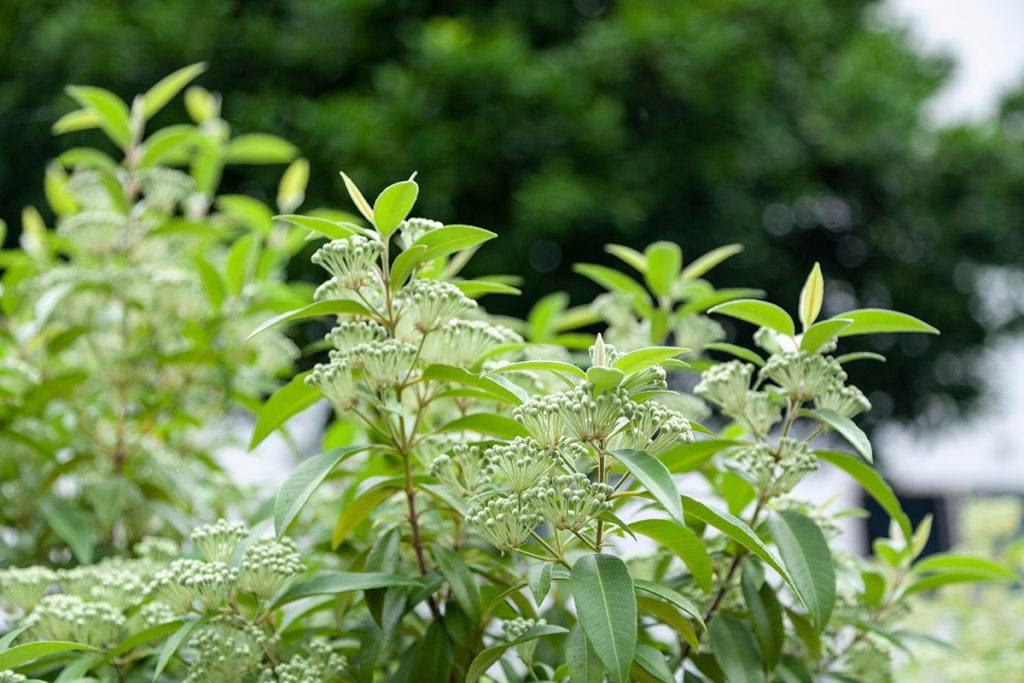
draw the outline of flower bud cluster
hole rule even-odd
[[[326,269],[339,287],[355,291],[372,280],[373,274],[372,270],[378,257],[383,250],[383,244],[377,239],[369,239],[357,234],[344,239],[336,239],[322,246],[312,257],[312,262]]]
[[[735,360],[715,365],[702,373],[701,380],[694,389],[695,394],[718,406],[725,415],[733,416],[740,412],[747,404],[751,378],[753,373],[753,365]]]
[[[660,404],[649,401],[638,405],[634,415],[612,439],[609,448],[627,448],[643,450],[655,456],[659,456],[679,444],[692,442],[694,438],[689,420],[680,413]]]
[[[440,329],[463,313],[477,307],[477,303],[467,297],[453,284],[439,280],[427,279],[416,279],[411,281],[398,292],[396,298],[405,308],[404,317],[420,332],[426,334]]]
[[[561,394],[534,397],[513,409],[513,417],[541,447],[546,449],[555,447],[564,440],[565,424],[561,416],[562,398]]]
[[[206,609],[212,609],[220,605],[227,599],[234,587],[238,576],[238,570],[227,566],[223,561],[207,562],[191,559],[179,559],[157,572],[147,588],[147,594],[163,602],[180,614],[191,610],[194,599],[198,599]]]
[[[356,397],[356,386],[352,370],[352,364],[348,358],[335,356],[329,364],[317,364],[303,382],[309,386],[315,387],[325,396],[340,410],[344,410],[351,406]]]
[[[408,218],[400,224],[398,228],[401,245],[403,249],[407,249],[421,237],[431,231],[444,227],[443,223],[434,220],[423,218]]]
[[[576,532],[589,524],[604,512],[611,510],[612,506],[609,500],[613,490],[609,485],[589,481],[585,475],[577,473],[552,477],[526,492],[524,499],[531,504],[548,523],[555,528]]]
[[[544,619],[531,619],[520,617],[510,620],[503,621],[502,627],[508,640],[515,640],[528,632],[538,626],[544,626],[548,622]]]
[[[530,537],[530,532],[541,523],[542,519],[538,513],[521,505],[517,496],[492,498],[484,503],[476,503],[470,509],[466,519],[492,544],[503,554],[506,550],[518,548]]]
[[[771,355],[760,372],[761,379],[770,379],[784,389],[793,401],[805,401],[816,397],[834,385],[843,383],[847,376],[837,361],[833,358],[801,351]]]
[[[398,386],[409,374],[416,357],[416,348],[408,344],[391,339],[380,342],[374,342],[354,347],[346,356],[354,367],[362,367],[363,377],[367,383],[382,388]],[[340,359],[336,357],[334,363]]]
[[[818,395],[815,398],[816,407],[820,409],[829,409],[847,418],[851,418],[870,409],[872,404],[857,387],[843,385],[837,382],[832,384]]]
[[[627,376],[620,385],[623,390],[627,392],[631,397],[643,392],[663,390],[667,388],[667,372],[660,366],[655,365]]]
[[[216,523],[195,528],[191,535],[191,540],[204,558],[209,562],[227,563],[241,543],[248,535],[248,530],[245,524],[238,522],[229,522],[221,518]]]
[[[778,445],[773,447],[761,444],[746,447],[740,450],[737,455],[738,464],[752,479],[757,489],[770,497],[778,496],[787,493],[808,474],[818,468],[818,462],[810,448],[805,442],[783,436],[779,441]]]
[[[325,340],[332,343],[335,349],[342,351],[347,351],[361,344],[384,341],[387,337],[387,330],[381,325],[372,321],[349,321],[341,322],[336,326],[325,336]]]
[[[212,626],[200,630],[190,639],[190,645],[196,652],[196,658],[190,664],[185,683],[220,683],[228,681],[239,681],[262,665],[265,653],[273,644],[272,640],[257,627],[232,617],[217,617],[210,621]]]
[[[441,363],[471,367],[475,366],[490,352],[502,345],[523,342],[522,337],[506,327],[491,325],[483,321],[456,319],[450,321],[444,328],[426,338],[421,354],[427,363]]]
[[[279,541],[274,539],[261,539],[248,548],[242,562],[242,572],[238,580],[238,586],[241,590],[252,593],[260,600],[264,600],[275,594],[297,576],[305,571],[306,567],[293,542],[287,538],[283,538]]]
[[[776,393],[768,391],[749,391],[745,407],[735,415],[735,419],[744,429],[749,434],[761,437],[766,437],[774,424],[780,420],[782,409],[785,399]]]
[[[322,683],[339,679],[345,674],[348,666],[347,662],[343,656],[332,652],[328,644],[321,640],[314,640],[309,644],[309,656],[298,654],[293,656],[288,662],[281,664],[274,668],[273,673],[276,678],[267,675],[259,681],[279,683]]]
[[[60,572],[60,580],[65,592],[90,600],[103,601],[120,609],[126,609],[140,601],[146,586],[145,581],[147,572],[140,571],[142,562],[135,560],[126,560],[115,558],[109,558],[95,565],[84,565]]]
[[[705,350],[709,344],[722,341],[726,337],[724,329],[719,323],[704,315],[698,314],[691,314],[683,317],[677,322],[674,328],[674,341],[677,346],[689,349],[691,353],[697,354]]]
[[[0,683],[20,683],[27,680],[25,676],[14,672],[10,670],[2,670],[0,673]]]
[[[484,454],[487,461],[486,471],[491,477],[500,473],[515,493],[522,493],[535,484],[557,464],[557,453],[552,449],[542,449],[534,439],[518,437],[509,443],[497,445],[487,449]]]
[[[162,167],[152,167],[139,170],[138,174],[146,204],[156,210],[163,213],[172,213],[177,205],[188,197],[195,187],[195,183],[190,176],[178,170]]]
[[[152,536],[146,536],[134,546],[134,551],[137,557],[154,562],[166,562],[179,553],[180,549],[177,543],[169,539]]]
[[[457,445],[453,448],[450,455],[444,454],[437,457],[430,466],[430,474],[451,490],[464,497],[468,497],[487,484],[491,482],[481,448],[476,446]]]
[[[35,607],[46,591],[57,579],[57,573],[40,565],[23,568],[14,567],[0,570],[0,603],[9,607],[17,607],[26,613]]]
[[[124,625],[125,619],[121,611],[106,602],[98,601],[87,601],[76,595],[62,594],[45,595],[23,622],[35,638],[42,640],[69,641],[82,643],[96,647],[104,646],[115,639]]]
[[[560,416],[564,422],[568,434],[581,443],[586,443],[602,441],[615,432],[622,419],[631,420],[637,408],[625,390],[620,388],[607,392],[596,392],[593,384],[586,383],[574,389],[551,397],[557,397]]]

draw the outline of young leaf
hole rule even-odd
[[[438,544],[433,546],[433,554],[455,598],[459,605],[473,624],[479,623],[481,615],[481,602],[480,591],[473,574],[457,553],[446,547]]]
[[[644,274],[647,285],[657,296],[668,296],[671,292],[672,284],[680,272],[682,264],[682,252],[677,244],[665,241],[652,243],[645,251],[647,262],[647,268]]]
[[[402,287],[408,279],[416,267],[423,259],[426,249],[425,245],[414,245],[405,250],[396,257],[392,265],[390,274],[391,286],[394,291]]]
[[[834,465],[848,474],[862,486],[883,508],[898,524],[904,535],[905,539],[910,539],[914,536],[909,518],[903,510],[898,499],[890,487],[877,472],[855,456],[836,451],[815,451],[815,455],[821,459]]]
[[[234,138],[228,143],[226,159],[227,163],[250,164],[276,164],[289,163],[299,155],[299,150],[291,143],[277,136],[261,133],[251,133]]]
[[[155,668],[153,678],[154,683],[160,679],[160,675],[166,667],[172,657],[198,626],[206,621],[206,616],[189,618],[166,642],[162,648],[158,657]]]
[[[381,503],[394,494],[394,487],[382,487],[369,490],[361,494],[345,507],[337,522],[332,535],[331,546],[332,550],[336,550],[352,531]]]
[[[519,405],[525,400],[525,396],[521,396],[515,391],[487,376],[481,376],[459,367],[441,364],[432,364],[423,371],[422,376],[423,380],[431,380],[451,382],[480,389],[493,396],[493,400],[514,405]]]
[[[737,345],[721,342],[713,342],[705,345],[705,349],[721,351],[752,363],[758,367],[763,367],[765,362],[756,352]]]
[[[723,261],[743,251],[743,245],[739,244],[730,244],[715,249],[699,257],[682,270],[680,280],[685,282],[699,277],[710,270]]]
[[[283,313],[263,323],[247,336],[247,340],[252,338],[264,331],[281,323],[310,318],[318,318],[327,315],[358,315],[371,316],[370,312],[361,304],[355,301],[344,299],[319,301],[301,308]]]
[[[304,200],[309,178],[310,168],[309,160],[303,158],[299,158],[291,163],[282,176],[279,183],[276,202],[279,210],[285,213],[293,211],[299,207]]]
[[[75,642],[63,641],[38,641],[16,646],[0,653],[0,670],[11,669],[31,660],[48,655],[71,650],[96,650],[92,646]]]
[[[430,261],[476,245],[489,240],[497,236],[494,232],[473,226],[465,225],[447,225],[443,227],[429,231],[415,241],[413,245],[422,245],[427,248],[423,257],[423,261]]]
[[[47,523],[55,534],[66,543],[80,564],[90,564],[93,556],[93,549],[96,543],[88,517],[78,508],[73,506],[61,498],[47,498],[41,502],[39,509]]]
[[[208,65],[204,62],[200,62],[182,68],[170,74],[159,81],[144,94],[143,116],[148,120],[159,111],[188,84],[206,70]]]
[[[612,292],[619,292],[631,295],[636,301],[650,303],[650,297],[644,287],[628,276],[608,267],[592,264],[583,264],[579,263],[573,265],[572,270],[592,280]]]
[[[357,234],[365,234],[364,230],[358,229],[358,226],[341,223],[324,218],[302,215],[287,214],[273,216],[274,220],[281,220],[307,228],[331,239],[344,239]]]
[[[304,410],[323,397],[317,388],[306,384],[304,380],[308,372],[297,376],[290,382],[272,395],[260,410],[251,440],[249,444],[250,451],[291,418]]]
[[[863,334],[905,332],[916,332],[940,334],[936,328],[912,316],[894,311],[881,309],[858,309],[860,310],[848,311],[836,317],[852,320],[852,324],[839,332],[838,336],[842,337]]]
[[[345,184],[347,192],[355,205],[364,218],[373,226],[374,222],[373,211],[361,192],[352,180],[344,172],[340,172]]]
[[[794,324],[790,316],[781,308],[768,302],[752,299],[742,299],[718,305],[709,309],[708,313],[718,313],[726,315],[774,330],[791,337],[795,334]]]
[[[520,436],[524,437],[528,436],[526,430],[517,422],[513,419],[505,416],[492,413],[481,412],[470,414],[452,421],[437,430],[438,432],[459,431],[474,431],[485,434],[489,434],[510,440]]]
[[[813,353],[838,334],[843,329],[852,323],[846,319],[838,318],[823,321],[816,323],[805,329],[800,342],[800,350]]]
[[[670,359],[689,350],[679,347],[655,346],[638,349],[625,354],[617,359],[612,366],[628,375],[648,368]]]
[[[653,647],[644,643],[637,642],[635,653],[636,663],[646,672],[657,680],[663,683],[676,683],[674,676],[667,663],[665,655]]]
[[[594,386],[597,391],[612,391],[620,385],[625,376],[623,371],[615,368],[600,366],[592,366],[586,372],[587,381]]]
[[[861,429],[851,420],[829,409],[802,409],[798,414],[811,417],[833,428],[851,444],[869,463],[873,461],[873,453],[870,441]]]
[[[914,565],[915,572],[976,572],[980,574],[991,574],[998,578],[1019,581],[1022,577],[1007,563],[981,557],[945,552],[931,555],[921,560]]]
[[[801,291],[799,299],[799,315],[805,331],[814,324],[822,306],[824,286],[820,265],[816,261]]]
[[[748,624],[726,614],[718,614],[709,625],[709,634],[714,656],[729,683],[765,683],[766,677],[758,645]]]
[[[470,298],[476,299],[484,295],[493,293],[498,294],[505,294],[516,295],[521,294],[520,290],[512,286],[499,282],[490,281],[485,279],[475,279],[471,280],[452,280],[451,284],[455,285],[463,294]]]
[[[417,588],[421,586],[420,582],[400,575],[383,573],[355,572],[322,572],[313,578],[293,586],[274,600],[272,607],[274,609],[303,598],[318,595],[331,595],[340,593],[398,586]]]
[[[534,597],[535,602],[539,607],[550,590],[552,566],[551,562],[539,562],[529,565],[527,572],[527,583]]]
[[[547,636],[567,633],[569,631],[563,627],[550,625],[541,625],[534,627],[516,639],[498,644],[483,650],[471,663],[465,678],[465,683],[476,683],[479,679],[509,648]]]
[[[669,520],[650,519],[633,522],[629,525],[631,530],[654,539],[682,559],[698,584],[705,593],[709,593],[712,587],[713,567],[710,556],[698,537],[688,527]]]
[[[347,446],[326,451],[303,461],[283,483],[276,496],[274,510],[274,526],[276,534],[280,538],[307,502],[319,485],[337,465],[358,452],[365,450],[366,446]]]
[[[632,663],[637,636],[637,610],[632,576],[624,562],[616,556],[595,553],[584,555],[577,560],[571,571],[571,585],[580,624],[587,637],[594,646],[601,660],[616,683],[625,683]]]
[[[566,660],[570,683],[602,683],[605,679],[605,670],[597,653],[583,631],[579,623],[575,623],[566,639]]]
[[[379,232],[386,238],[392,234],[399,225],[408,215],[418,195],[418,186],[412,179],[390,185],[381,192],[374,203],[373,212],[374,222]]]
[[[663,507],[668,514],[681,525],[684,525],[683,508],[676,485],[668,469],[656,458],[645,451],[633,449],[612,450],[610,454],[621,462],[631,474],[635,478],[648,490]]]
[[[517,371],[544,371],[556,373],[566,373],[583,379],[587,376],[585,372],[576,366],[566,362],[550,360],[537,360],[535,361],[523,361],[510,363],[488,371],[483,375],[485,376]]]
[[[80,109],[68,113],[62,116],[55,122],[51,128],[51,132],[56,135],[99,127],[101,122],[99,114],[94,109]]]
[[[781,606],[771,585],[765,582],[759,589],[750,574],[745,569],[741,581],[741,588],[748,610],[752,627],[765,661],[767,671],[773,671],[780,661],[785,638]]]
[[[129,121],[129,110],[124,101],[109,91],[100,88],[89,86],[68,86],[66,91],[79,105],[96,113],[99,121],[99,127],[120,147],[125,148],[131,143],[131,131]]]
[[[836,591],[836,578],[832,555],[822,531],[815,522],[808,517],[794,510],[781,510],[769,517],[769,527],[784,563],[794,579],[794,589],[808,609],[819,633],[825,629],[834,607]]]
[[[629,247],[616,244],[606,244],[605,251],[615,256],[641,273],[645,273],[647,269],[647,259],[645,255]]]

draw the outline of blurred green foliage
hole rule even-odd
[[[1024,161],[1020,150],[1022,98],[1011,99],[994,125],[935,132],[921,126],[922,103],[941,86],[950,64],[915,52],[905,33],[879,20],[879,3],[868,0],[739,0],[709,3],[648,0],[519,0],[496,3],[362,0],[140,0],[131,3],[97,0],[8,0],[0,6],[0,156],[0,216],[12,224],[25,203],[40,204],[36,177],[60,148],[47,128],[68,106],[60,94],[63,84],[87,82],[132,93],[182,64],[206,59],[212,65],[202,84],[225,95],[225,115],[242,131],[269,130],[295,141],[320,171],[343,169],[372,192],[417,169],[428,180],[422,214],[487,226],[502,233],[503,253],[480,254],[474,272],[528,272],[520,306],[553,289],[567,289],[579,303],[598,291],[568,268],[574,262],[613,263],[601,246],[610,241],[639,246],[660,238],[679,242],[687,260],[725,242],[742,242],[748,250],[721,268],[720,281],[744,285],[739,274],[755,269],[770,298],[793,299],[810,264],[819,260],[833,286],[826,293],[826,314],[860,305],[911,310],[944,331],[942,337],[907,339],[889,367],[860,363],[855,380],[869,392],[882,385],[905,388],[901,394],[872,396],[876,418],[947,405],[928,397],[940,391],[958,399],[971,395],[971,368],[959,359],[985,340],[986,325],[1011,321],[981,314],[973,289],[978,264],[1012,264],[1020,259]],[[315,172],[305,206],[341,203],[342,183]],[[226,187],[261,197],[258,177],[227,174]]]

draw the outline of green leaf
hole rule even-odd
[[[408,279],[418,264],[423,260],[423,256],[426,252],[426,247],[422,245],[411,246],[396,257],[392,265],[390,275],[391,284],[392,288],[396,290],[402,287]]]
[[[539,562],[529,565],[527,572],[527,582],[536,603],[539,607],[550,589],[552,566],[551,562]]]
[[[238,296],[242,291],[246,283],[251,279],[262,247],[261,241],[258,234],[253,232],[243,236],[234,243],[229,251],[225,267],[225,279],[229,293]]]
[[[628,375],[648,368],[668,360],[689,350],[679,347],[655,346],[638,349],[625,354],[617,359],[612,366]]]
[[[121,148],[126,148],[131,142],[130,116],[128,106],[118,97],[108,90],[90,86],[68,86],[66,91],[79,105],[96,113],[99,127]]]
[[[138,168],[148,168],[162,164],[166,165],[166,160],[178,160],[191,149],[199,145],[209,144],[196,126],[182,124],[170,126],[159,130],[152,134],[141,146],[138,164]]]
[[[758,367],[763,367],[765,362],[758,354],[753,351],[737,345],[721,342],[714,342],[704,345],[706,349],[714,350],[724,352],[752,363]]]
[[[774,588],[766,582],[758,587],[748,571],[744,571],[741,580],[742,593],[747,606],[751,624],[765,661],[766,671],[773,671],[778,664],[782,655],[785,637],[781,605],[776,597]]]
[[[797,656],[789,654],[784,654],[780,663],[774,673],[782,683],[814,683],[814,677],[808,668],[807,664]]]
[[[823,632],[829,620],[834,606],[836,593],[836,576],[831,552],[822,531],[812,519],[794,510],[780,510],[769,517],[768,521],[772,536],[779,550],[784,563],[794,579],[794,588],[806,606],[819,632]]]
[[[786,607],[786,612],[793,627],[793,630],[803,643],[813,662],[815,663],[821,659],[822,649],[822,645],[820,636],[812,623],[802,615]]]
[[[252,338],[264,331],[281,323],[310,318],[318,318],[328,315],[360,315],[370,317],[371,313],[361,304],[355,301],[345,299],[319,301],[298,309],[283,313],[263,323],[247,336],[247,340]]]
[[[859,360],[874,360],[885,363],[887,359],[881,354],[870,352],[854,352],[836,357],[836,361],[841,364],[852,361]]]
[[[622,463],[634,478],[638,480],[655,498],[670,516],[680,524],[684,526],[683,506],[675,483],[668,469],[656,458],[645,451],[633,449],[617,449],[609,453]]]
[[[665,625],[672,629],[695,651],[699,651],[700,647],[699,638],[694,628],[681,612],[670,603],[654,597],[649,597],[638,589],[637,594],[637,605],[641,612],[645,612],[653,616]]]
[[[372,224],[374,219],[372,210],[369,204],[353,181],[344,172],[340,172],[346,187],[347,192],[355,205],[364,218]]]
[[[457,553],[441,545],[434,545],[432,551],[456,601],[474,625],[479,623],[481,615],[481,598],[479,589],[473,574]]]
[[[768,548],[753,531],[741,520],[728,513],[716,511],[704,505],[695,499],[684,495],[682,499],[687,514],[716,528],[727,536],[752,552],[785,579],[789,584],[793,586],[793,579],[788,570],[775,559]]]
[[[167,641],[161,650],[157,660],[153,678],[154,683],[159,680],[161,674],[164,670],[172,657],[198,626],[206,621],[206,616],[189,618]]]
[[[520,371],[544,371],[556,373],[566,373],[580,378],[585,379],[587,375],[583,370],[572,364],[560,361],[546,360],[538,360],[534,361],[523,361],[510,363],[488,371],[483,376]]]
[[[381,503],[394,494],[394,487],[384,487],[376,489],[372,489],[361,494],[345,507],[337,522],[332,535],[331,545],[332,550],[336,550],[350,533]]]
[[[840,331],[851,324],[850,320],[842,319],[831,319],[816,323],[807,328],[801,337],[800,346],[800,350],[810,353],[814,353],[830,340],[837,336]]]
[[[618,292],[631,295],[636,301],[650,303],[650,297],[645,288],[633,279],[611,268],[599,265],[578,263],[572,266],[573,271],[582,275],[611,291]]]
[[[204,62],[200,62],[179,69],[160,80],[145,93],[144,98],[143,115],[147,120],[157,113],[187,85],[206,70],[208,65]]]
[[[641,273],[645,273],[647,269],[647,259],[645,255],[629,247],[615,244],[606,244],[605,251],[617,257]]]
[[[63,641],[39,641],[16,646],[0,653],[0,670],[11,669],[29,661],[48,655],[71,650],[96,650],[92,646],[75,642]]]
[[[714,655],[728,683],[765,683],[766,678],[758,646],[748,624],[725,614],[719,614],[709,624],[709,636]]]
[[[795,335],[795,328],[792,318],[781,308],[768,302],[754,299],[742,299],[718,305],[709,309],[708,313],[718,313],[726,315],[774,330],[791,337]]]
[[[505,416],[491,413],[473,413],[454,420],[441,427],[437,432],[464,431],[473,431],[485,434],[489,434],[510,440],[519,437],[527,437],[528,433],[520,424],[513,419]]]
[[[418,195],[418,186],[412,179],[390,185],[379,194],[374,204],[373,211],[374,223],[381,234],[386,238],[392,234],[399,225],[408,215]]]
[[[304,158],[299,158],[292,162],[282,175],[278,188],[276,202],[279,210],[283,212],[293,211],[301,205],[304,200],[310,173],[310,165],[308,160]]]
[[[698,469],[708,462],[714,454],[742,443],[740,441],[712,439],[677,445],[661,455],[660,459],[672,473],[684,473]],[[691,423],[695,428],[697,423]]]
[[[622,560],[612,555],[594,553],[581,556],[575,563],[571,571],[572,591],[580,624],[613,679],[618,683],[625,683],[632,663],[637,636],[637,609],[634,592],[633,580],[628,568]]]
[[[366,449],[366,446],[347,446],[329,450],[314,456],[302,462],[285,481],[277,492],[274,508],[274,527],[278,538],[282,537],[296,517],[320,484],[336,466],[348,458]]]
[[[740,253],[744,247],[740,244],[730,244],[715,249],[699,257],[682,270],[680,280],[685,281],[694,279],[699,277],[713,268],[720,263],[734,255]]]
[[[597,653],[593,646],[587,638],[579,623],[575,623],[569,633],[565,644],[567,665],[570,683],[603,683],[605,679],[605,670]]]
[[[497,236],[495,232],[468,225],[447,225],[443,227],[428,231],[412,244],[426,246],[426,252],[422,258],[426,261],[433,260],[476,245],[489,240]]]
[[[317,595],[332,595],[341,593],[399,586],[417,588],[423,585],[418,581],[396,574],[373,572],[323,572],[313,578],[294,585],[283,594],[275,599],[271,609],[275,609],[300,599]]]
[[[56,135],[90,129],[100,127],[101,119],[97,112],[90,108],[72,111],[62,116],[55,122],[51,128],[51,132]]]
[[[47,523],[55,534],[66,543],[80,564],[91,564],[95,540],[88,517],[80,510],[62,499],[56,498],[47,498],[40,503],[39,510]]]
[[[840,314],[837,318],[853,320],[852,324],[841,331],[838,336],[842,337],[862,334],[906,332],[917,332],[939,334],[938,329],[912,316],[894,311],[881,309],[860,309]]]
[[[600,366],[592,366],[586,372],[587,381],[598,391],[612,391],[620,385],[625,376],[624,372],[615,368]]]
[[[324,218],[295,214],[274,215],[274,220],[282,220],[311,230],[332,239],[345,239],[354,235],[362,235],[366,232],[354,225],[341,223]]]
[[[445,631],[443,623],[438,619],[431,623],[422,639],[417,644],[418,649],[416,663],[415,680],[419,683],[447,683],[450,679],[453,661],[453,651],[452,642]]]
[[[816,262],[801,291],[799,299],[799,316],[805,330],[812,326],[819,315],[823,300],[824,284],[820,264]]]
[[[652,538],[674,553],[684,562],[700,588],[706,593],[710,593],[713,576],[713,566],[710,556],[700,539],[687,527],[670,520],[649,519],[635,522],[629,525],[631,530]]]
[[[133,634],[108,651],[96,666],[98,667],[110,662],[119,655],[129,652],[139,646],[162,637],[179,629],[186,622],[182,617],[171,621],[156,625]]]
[[[569,631],[563,627],[547,625],[533,627],[516,639],[487,648],[478,654],[470,665],[464,683],[475,683],[494,663],[498,661],[509,648],[547,636],[567,633]]]
[[[299,150],[291,143],[277,136],[261,133],[252,133],[239,136],[228,142],[226,159],[227,163],[250,164],[282,164],[289,163],[299,155]]]
[[[1021,577],[1012,566],[1004,562],[982,557],[953,553],[936,553],[921,560],[914,565],[915,572],[969,572],[988,573],[1000,578],[1015,581],[1019,581]]]
[[[865,464],[858,457],[835,451],[815,451],[815,455],[821,459],[839,468],[848,474],[862,486],[883,508],[897,523],[907,540],[912,539],[913,533],[910,521],[893,491],[876,470]]]
[[[693,602],[676,591],[659,583],[641,579],[635,579],[635,588],[639,591],[644,591],[658,597],[664,601],[673,605],[693,618],[701,628],[706,628],[701,612]]]
[[[873,453],[870,441],[861,429],[851,420],[829,409],[801,409],[799,415],[811,417],[831,427],[842,436],[869,462],[873,462]]]
[[[562,291],[549,294],[543,297],[530,308],[526,321],[528,328],[527,338],[534,342],[538,342],[549,339],[557,332],[556,323],[558,315],[568,307],[569,295]]]
[[[455,280],[449,281],[455,286],[465,295],[470,298],[478,298],[489,293],[517,295],[522,293],[519,289],[503,283],[491,281],[484,279],[475,279],[471,280]]]
[[[307,408],[323,397],[317,388],[306,384],[305,379],[309,372],[298,375],[272,395],[260,410],[251,440],[249,444],[250,451],[276,430],[286,423],[289,419]]]
[[[459,367],[442,364],[432,364],[425,369],[420,377],[425,380],[445,381],[472,387],[485,391],[492,396],[494,400],[513,405],[519,405],[524,401],[525,396],[489,377],[479,375]]]
[[[646,285],[658,296],[668,296],[671,292],[672,284],[679,274],[682,266],[682,252],[677,244],[665,241],[659,241],[648,246],[645,252],[648,267],[644,273]]]

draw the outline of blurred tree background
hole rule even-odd
[[[997,121],[936,131],[922,125],[922,105],[944,83],[950,63],[915,52],[904,30],[884,24],[874,0],[504,0],[500,2],[375,0],[1,0],[0,20],[0,216],[16,231],[23,205],[44,206],[40,182],[46,162],[62,150],[100,135],[90,131],[53,139],[49,126],[74,105],[61,91],[66,83],[94,83],[126,96],[191,61],[211,63],[200,84],[225,96],[224,117],[241,131],[273,131],[300,145],[315,170],[305,206],[349,206],[336,172],[343,168],[370,193],[417,170],[425,191],[418,215],[485,226],[501,233],[501,242],[477,257],[478,272],[524,273],[524,298],[487,302],[492,309],[520,314],[542,294],[564,288],[577,304],[591,300],[597,289],[569,269],[576,261],[614,263],[601,249],[609,241],[640,248],[657,238],[678,241],[689,258],[734,240],[748,248],[711,276],[718,286],[766,283],[770,299],[795,306],[797,292],[814,260],[821,261],[828,281],[826,312],[859,305],[891,307],[915,314],[943,330],[940,338],[915,335],[900,341],[888,367],[865,362],[850,367],[858,386],[904,387],[900,394],[872,393],[875,419],[919,413],[944,421],[972,394],[973,357],[987,335],[1016,324],[1023,306],[1004,267],[1019,263],[1024,243],[1024,93],[1007,99]],[[228,175],[226,188],[256,194],[261,190]],[[981,296],[979,286],[1003,293]]]

